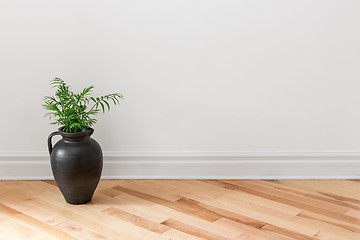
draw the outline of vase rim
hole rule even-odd
[[[87,129],[80,132],[71,133],[62,131],[60,128],[58,129],[60,134],[62,137],[71,138],[76,138],[88,136],[92,135],[94,131],[94,129],[89,127],[88,129],[87,127]]]

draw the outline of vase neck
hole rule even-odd
[[[60,135],[62,136],[63,140],[73,142],[78,142],[85,141],[89,140],[91,135],[93,134],[94,130],[91,128],[90,128],[86,130],[81,132],[73,133],[64,132],[60,130]]]

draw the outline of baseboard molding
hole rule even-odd
[[[360,152],[355,152],[105,152],[102,179],[360,179]],[[53,179],[48,154],[44,152],[0,152],[0,180],[38,180]]]

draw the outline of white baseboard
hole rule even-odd
[[[360,179],[360,152],[354,152],[242,152],[105,152],[102,179]],[[53,179],[48,153],[38,152],[0,152],[0,180],[38,180]]]

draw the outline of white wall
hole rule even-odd
[[[48,124],[48,119],[42,117],[45,112],[41,107],[43,96],[51,94],[49,82],[55,76],[61,77],[77,90],[94,83],[96,95],[118,91],[124,94],[126,101],[105,115],[99,117],[94,136],[101,144],[104,151],[156,152],[163,151],[178,152],[182,151],[291,152],[359,152],[360,146],[360,27],[360,2],[348,0],[291,1],[287,0],[243,0],[239,1],[203,0],[140,0],[106,1],[72,0],[58,1],[36,0],[0,0],[0,87],[1,118],[0,152],[45,152],[47,135],[57,128]]]

